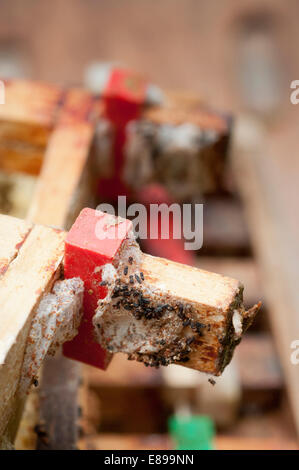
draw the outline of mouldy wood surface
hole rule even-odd
[[[239,364],[241,379],[243,388],[268,388],[277,387],[282,388],[283,384],[281,375],[273,342],[269,333],[248,333],[243,339],[236,351],[236,356],[240,357]],[[86,373],[88,377],[89,383],[92,388],[100,388],[106,386],[124,387],[137,386],[162,386],[162,378],[161,369],[145,369],[143,365],[137,362],[127,360],[126,355],[121,353],[116,355],[111,364],[105,373],[98,370],[92,367],[86,367]],[[255,374],[255,370],[253,364],[257,357],[263,358],[258,369],[258,374]]]
[[[242,310],[243,290],[242,284],[237,280],[156,257],[145,255],[140,268],[148,284],[153,288],[163,285],[165,291],[171,293],[169,298],[170,302],[180,302],[184,305],[190,305],[195,312],[196,320],[204,325],[198,347],[190,354],[189,359],[184,365],[195,369],[214,374],[219,375],[230,360],[235,346],[240,342],[240,336],[233,331],[232,318],[235,310],[239,310],[243,323],[243,334],[252,321],[257,310],[248,311]]]
[[[257,304],[246,312],[243,303],[243,285],[237,280],[214,273],[137,252],[134,256],[141,257],[135,266],[132,258],[124,268],[122,264],[126,262],[125,253],[118,267],[118,282],[109,286],[108,299],[100,303],[95,322],[98,328],[99,342],[109,351],[127,353],[129,359],[143,362],[147,366],[166,366],[172,363],[177,363],[197,370],[219,376],[230,361],[236,346],[257,313],[259,307]]]
[[[140,192],[145,185],[155,182],[163,185],[171,197],[180,202],[200,199],[205,194],[221,193],[226,186],[226,172],[225,163],[227,159],[229,141],[231,133],[231,118],[210,109],[196,98],[190,99],[175,98],[175,93],[171,100],[167,99],[160,105],[146,107],[137,121],[128,128],[127,139],[125,150],[126,158],[123,176],[128,185],[135,191]]]
[[[161,106],[154,106],[147,109],[143,112],[142,117],[157,124],[167,124],[180,125],[186,123],[191,123],[203,129],[213,130],[223,135],[229,133],[229,118],[209,109],[209,107],[201,102],[198,98],[191,97],[183,99],[181,94],[171,93],[168,96],[168,100]]]

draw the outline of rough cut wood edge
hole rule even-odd
[[[233,139],[232,152],[232,163],[237,183],[244,203],[254,248],[260,270],[263,287],[267,304],[269,306],[270,318],[278,348],[278,352],[283,369],[298,435],[299,435],[299,402],[298,398],[299,382],[299,367],[291,363],[291,343],[299,338],[299,305],[298,282],[298,240],[294,239],[284,224],[284,211],[280,204],[279,195],[279,187],[273,185],[271,174],[271,159],[263,151],[266,135],[266,129],[261,122],[248,116],[243,116],[237,123]]]
[[[17,257],[18,252],[32,228],[32,225],[18,219],[4,215],[0,215],[0,279],[6,272],[10,263]],[[12,448],[12,439],[8,436],[4,435],[0,437],[0,448]],[[15,420],[11,424],[11,429],[15,429]],[[19,410],[15,409],[16,420]],[[18,408],[22,408],[22,403],[19,404]],[[12,430],[11,434],[15,433]]]
[[[242,335],[252,322],[259,308],[257,305],[246,312],[243,303],[243,285],[238,281],[234,279],[164,259],[144,254],[140,269],[144,274],[147,284],[156,289],[163,285],[163,291],[168,292],[167,302],[179,302],[184,305],[191,306],[196,315],[196,320],[205,325],[200,340],[201,344],[190,354],[188,362],[184,363],[185,366],[216,375],[220,375],[231,359],[235,348],[241,339],[241,335],[235,331],[232,320],[235,310],[242,316]]]
[[[110,265],[103,269],[102,278],[107,284],[108,294],[99,304],[93,320],[98,341],[104,348],[113,353],[121,352],[127,354],[129,360],[136,360],[152,367],[166,366],[175,363],[217,376],[221,374],[230,361],[235,348],[240,342],[243,335],[253,320],[261,304],[257,304],[246,312],[243,302],[243,285],[234,279],[164,259],[144,254],[136,246],[124,244],[118,258],[116,273]]]
[[[29,210],[28,219],[38,223],[57,226],[63,228],[70,224],[70,212],[74,213],[74,199],[78,198],[81,202],[87,199],[87,195],[82,195],[83,191],[89,192],[87,185],[81,184],[85,173],[95,128],[96,120],[100,112],[100,102],[87,92],[79,89],[73,89],[67,92],[57,124],[50,138],[46,152],[42,169],[38,182],[32,204]],[[78,191],[82,193],[77,197]]]
[[[0,375],[0,437],[4,435],[12,440],[17,426],[18,414],[22,408],[22,401],[17,395],[17,390],[26,342],[34,312],[42,295],[50,289],[60,268],[64,252],[64,233],[45,227],[35,226],[28,235],[20,249],[18,254],[1,278],[0,285],[1,308],[0,313],[0,354],[1,358]]]

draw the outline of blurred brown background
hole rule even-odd
[[[188,89],[197,92],[218,107],[230,108],[235,106],[241,62],[240,57],[244,37],[257,30],[266,30],[283,66],[278,72],[286,86],[283,92],[288,93],[289,83],[299,69],[296,48],[299,6],[296,0],[281,1],[277,0],[248,1],[227,0],[219,2],[215,0],[165,0],[158,2],[147,0],[110,1],[82,0],[23,1],[19,0],[2,0],[0,22],[0,72],[23,75],[30,78],[52,81],[65,84],[79,83],[83,81],[84,70],[92,61],[118,61],[144,73],[162,87]]]

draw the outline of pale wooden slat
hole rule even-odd
[[[299,381],[298,365],[291,363],[291,343],[299,338],[299,302],[298,279],[298,237],[296,236],[299,232],[298,221],[293,212],[293,204],[298,198],[298,187],[297,174],[294,167],[296,161],[291,147],[289,154],[294,160],[294,164],[287,161],[285,148],[288,144],[285,139],[283,148],[279,149],[271,137],[268,142],[265,126],[260,122],[244,116],[237,124],[233,145],[232,162],[240,191],[242,195],[246,210],[253,244],[259,265],[263,287],[270,314],[270,319],[276,339],[278,352],[284,373],[298,434],[299,434],[299,403],[298,399]],[[265,150],[271,140],[273,157]],[[292,143],[295,149],[297,136]],[[285,184],[281,185],[284,178]]]
[[[176,297],[184,299],[188,302],[194,302],[199,305],[204,309],[208,307],[209,311],[208,314],[212,315],[218,312],[226,309],[229,303],[239,291],[241,287],[240,281],[234,279],[200,269],[185,265],[161,258],[148,255],[144,255],[142,261],[141,270],[146,273],[150,283],[159,285],[159,281],[170,292]]]
[[[30,232],[13,263],[11,263],[0,281],[0,296],[1,300],[0,315],[0,364],[0,413],[0,435],[2,435],[12,416],[17,420],[16,411],[20,406],[20,402],[15,394],[18,384],[26,342],[35,308],[44,292],[49,290],[62,261],[64,250],[64,233],[46,227],[36,226]]]
[[[141,269],[144,273],[145,278],[151,287],[163,285],[166,291],[170,292],[172,297],[187,304],[192,304],[196,310],[196,319],[200,322],[210,326],[202,331],[201,344],[189,356],[189,361],[184,364],[185,366],[216,375],[221,374],[226,349],[222,345],[219,338],[227,338],[231,322],[230,306],[238,297],[243,287],[237,280],[160,258],[144,254]]]
[[[191,368],[216,375],[220,375],[231,358],[234,349],[256,313],[257,307],[245,312],[242,297],[243,287],[240,282],[234,279],[188,266],[168,260],[144,254],[138,268],[143,273],[144,281],[140,289],[152,293],[146,295],[151,302],[163,302],[176,307],[180,306],[188,312],[191,320],[204,325],[200,338],[188,354],[188,359],[183,364]],[[233,324],[233,316],[236,310],[240,316],[241,330],[239,335],[235,335]],[[106,339],[104,335],[100,338],[104,346],[113,344],[110,329]],[[131,359],[143,360],[146,362],[146,356],[139,355],[137,346],[135,352],[130,355]],[[115,351],[122,352],[128,352],[125,345],[117,345]],[[108,323],[113,317],[113,308],[109,307],[107,319]],[[105,313],[98,322],[105,324]],[[153,354],[150,359],[155,359]]]

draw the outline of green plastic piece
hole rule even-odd
[[[176,445],[176,450],[213,450],[213,443],[215,432],[213,421],[208,416],[202,415],[183,416],[175,415],[168,420],[168,426],[170,434]]]

